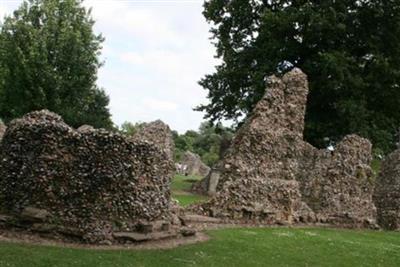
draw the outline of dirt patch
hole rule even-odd
[[[188,191],[182,190],[176,190],[173,192],[177,195],[186,196],[193,196],[194,194]]]
[[[59,241],[44,237],[38,234],[31,233],[27,233],[15,231],[0,232],[0,242],[5,242],[28,245],[35,245],[56,247],[65,248],[90,249],[97,250],[142,250],[165,249],[170,249],[185,245],[196,244],[196,243],[205,242],[210,239],[206,234],[201,232],[196,234],[195,236],[188,237],[184,237],[154,241],[149,241],[142,243],[138,243],[115,245],[97,245],[77,243]]]

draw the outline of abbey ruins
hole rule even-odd
[[[206,202],[184,209],[178,208],[171,198],[170,184],[175,171],[173,160],[174,146],[171,132],[168,126],[159,121],[148,124],[132,137],[128,137],[88,126],[76,130],[64,123],[61,117],[48,111],[33,112],[0,127],[0,228],[14,227],[71,238],[98,244],[129,241],[140,241],[191,234],[182,221],[182,215],[193,213],[214,217],[224,222],[272,224],[320,223],[350,227],[381,227],[387,229],[400,229],[400,149],[387,157],[377,178],[370,167],[372,146],[368,140],[355,135],[346,136],[336,147],[334,151],[316,149],[303,140],[304,120],[308,91],[307,77],[298,69],[294,69],[282,78],[269,77],[267,92],[243,125],[238,131],[230,147],[223,158],[196,188],[213,196]],[[204,175],[209,170],[202,166]]]
[[[370,141],[354,135],[347,136],[337,146],[334,152],[316,149],[303,140],[304,120],[308,91],[307,77],[300,70],[295,69],[281,78],[269,77],[268,91],[255,108],[253,113],[238,131],[230,148],[214,172],[219,172],[215,195],[209,202],[198,207],[206,214],[222,218],[249,221],[258,221],[269,223],[315,222],[359,226],[367,226],[374,225],[376,220],[376,209],[372,200],[373,185],[373,173],[369,165],[372,158]]]
[[[133,140],[118,134],[87,128],[76,131],[63,122],[60,116],[47,111],[39,111],[30,113],[10,123],[0,147],[1,158],[0,171],[0,210],[7,215],[2,218],[19,227],[26,227],[34,231],[54,233],[77,237],[92,244],[121,239],[141,240],[150,237],[143,234],[150,232],[160,232],[164,235],[173,234],[173,217],[170,198],[170,182],[174,173],[172,161],[166,149],[145,140]],[[156,233],[154,237],[161,236]]]

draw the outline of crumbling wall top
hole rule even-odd
[[[150,142],[158,146],[166,152],[169,159],[172,160],[174,159],[174,153],[175,147],[173,139],[172,131],[171,131],[169,126],[160,120],[158,120],[149,123],[145,123],[143,127],[138,130],[133,137],[134,140],[141,140],[145,141]]]

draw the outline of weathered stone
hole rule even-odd
[[[164,151],[165,155],[167,156],[168,160],[174,161],[174,153],[175,147],[173,139],[172,131],[170,130],[169,126],[160,120],[158,120],[149,123],[145,123],[143,127],[142,127],[136,132],[132,138],[139,141],[146,141],[154,144]]]
[[[45,222],[46,220],[50,215],[50,214],[47,210],[43,209],[40,209],[32,207],[25,207],[22,211],[20,215],[20,218],[25,221],[36,222]]]
[[[260,210],[268,211],[271,221],[279,222],[281,217],[285,220],[324,220],[330,223],[338,223],[358,225],[375,219],[375,209],[372,199],[373,185],[372,181],[373,173],[369,166],[371,159],[371,142],[355,135],[347,136],[337,146],[333,153],[327,150],[318,150],[303,140],[304,120],[308,91],[307,77],[298,69],[294,69],[281,79],[274,76],[268,79],[268,88],[265,95],[254,108],[253,112],[237,132],[225,156],[217,165],[220,172],[216,195],[207,203],[200,205],[200,209],[217,216],[242,219],[246,217],[243,210],[248,209],[248,217],[259,217]],[[287,197],[293,198],[291,203],[285,202]],[[281,180],[288,180],[287,185]],[[208,182],[206,190],[209,190]]]
[[[377,222],[382,228],[390,230],[400,230],[400,148],[389,155],[383,162],[381,167],[381,171],[377,177],[374,198],[377,209]]]
[[[376,209],[372,200],[372,196],[374,187],[373,178],[374,175],[370,166],[372,155],[372,148],[371,144],[368,140],[355,135],[349,135],[344,138],[336,147],[335,151],[331,152],[324,150],[314,150],[314,156],[310,153],[306,153],[307,157],[303,157],[302,170],[297,176],[301,186],[302,198],[317,215],[317,217],[325,220],[330,223],[350,224],[362,226],[368,221],[375,221],[376,217]]]
[[[238,179],[244,177],[248,179],[253,178],[278,179],[295,180],[299,170],[300,161],[303,157],[303,135],[305,108],[307,100],[308,88],[306,76],[300,70],[296,69],[287,74],[281,79],[274,77],[269,78],[268,89],[266,94],[255,107],[253,112],[238,131],[233,140],[230,148],[227,152],[221,164],[221,176],[219,186],[220,189],[225,181]]]
[[[186,151],[183,156],[181,163],[182,167],[183,165],[185,169],[183,171],[185,175],[198,176],[205,177],[210,171],[210,167],[203,163],[199,155],[196,154],[189,151]]]
[[[84,236],[84,232],[80,229],[75,227],[63,226],[57,226],[56,230],[57,232],[67,236],[78,237],[76,238],[81,238]],[[103,238],[102,240],[104,240]]]
[[[3,124],[0,120],[0,141],[2,140],[3,136],[5,133],[7,128],[4,123]]]
[[[95,130],[95,128],[89,125],[83,125],[81,126],[76,130],[82,133],[93,131]]]
[[[216,166],[209,171],[208,175],[204,177],[204,178],[197,182],[192,185],[191,191],[198,193],[204,194],[204,193],[210,196],[212,196],[216,194],[219,181],[220,177],[220,171],[218,167]]]
[[[144,234],[148,233],[153,232],[153,228],[154,228],[153,224],[147,223],[149,224],[145,224],[139,223],[137,227],[137,231],[140,233],[144,233]]]
[[[48,233],[53,232],[57,230],[57,226],[52,224],[44,223],[35,223],[31,226],[31,230],[35,232],[44,233]]]
[[[0,214],[0,222],[6,223],[7,222],[13,219],[13,218],[12,216]]]
[[[219,219],[211,217],[199,215],[197,214],[187,214],[183,216],[182,215],[182,220],[184,220],[185,224],[192,223],[219,223],[221,222]]]
[[[298,221],[301,216],[300,209],[305,204],[301,201],[301,197],[298,181],[277,179],[238,179],[227,183],[222,190],[218,192],[216,196],[201,206],[206,211],[212,211],[210,215],[220,218],[244,221],[247,222],[259,222],[269,224],[286,222],[290,224]]]
[[[128,240],[134,242],[141,242],[151,240],[159,240],[164,239],[177,237],[177,233],[175,232],[158,232],[143,234],[144,233],[124,232],[117,232],[112,235],[117,239],[126,240]]]
[[[101,240],[99,243],[99,245],[110,246],[113,244],[110,240]]]
[[[196,230],[189,228],[182,228],[180,231],[181,235],[185,237],[194,236],[196,235]]]
[[[142,233],[148,233],[162,231],[166,231],[170,230],[170,226],[172,222],[164,220],[157,220],[159,221],[155,221],[143,223],[139,223],[136,227],[137,232]]]
[[[80,132],[70,127],[56,114],[46,111],[28,113],[23,118],[11,121],[0,147],[0,209],[8,214],[21,215],[21,218],[38,217],[38,213],[29,214],[31,207],[41,210],[47,210],[49,214],[48,220],[57,222],[59,228],[74,228],[87,242],[99,242],[103,239],[112,238],[112,225],[116,220],[127,225],[134,225],[140,222],[164,220],[171,221],[170,199],[170,183],[174,167],[172,162],[166,152],[155,145],[145,141],[133,140],[121,135],[103,130],[95,130]]]

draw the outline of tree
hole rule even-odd
[[[198,132],[190,130],[184,134],[180,136],[177,132],[173,132],[174,139],[176,150],[176,161],[180,161],[182,156],[185,151],[190,151],[199,155],[204,163],[210,166],[214,165],[221,157],[221,148],[225,149],[226,142],[231,140],[233,136],[233,131],[229,128],[225,127],[220,124],[214,125],[208,122],[203,122],[200,126]]]
[[[194,152],[194,148],[193,145],[195,141],[199,134],[195,131],[189,130],[184,134],[180,135],[177,131],[173,131],[173,135],[175,146],[175,161],[179,162],[182,158],[183,154],[187,151],[189,151]]]
[[[108,107],[109,99],[105,92],[96,86],[97,72],[102,63],[99,59],[103,37],[93,32],[94,21],[90,15],[90,11],[83,8],[81,0],[26,0],[12,15],[5,18],[0,30],[0,116],[7,122],[28,112],[45,108],[60,114],[66,122],[75,127],[85,124],[89,124],[98,127],[110,128],[112,124]]]
[[[355,133],[371,139],[376,147],[387,152],[394,147],[396,130],[400,123],[400,1],[369,0],[361,1],[339,0],[318,1],[314,0],[293,1],[289,0],[207,0],[204,5],[204,16],[213,25],[211,31],[217,50],[217,56],[223,60],[214,73],[206,76],[199,82],[208,92],[209,104],[200,106],[196,109],[207,112],[207,118],[213,121],[223,119],[238,119],[250,113],[265,91],[265,78],[272,74],[281,75],[294,67],[299,67],[308,75],[310,83],[310,92],[307,109],[305,136],[306,140],[319,147],[325,146],[327,137],[332,142],[336,142],[346,134]]]

